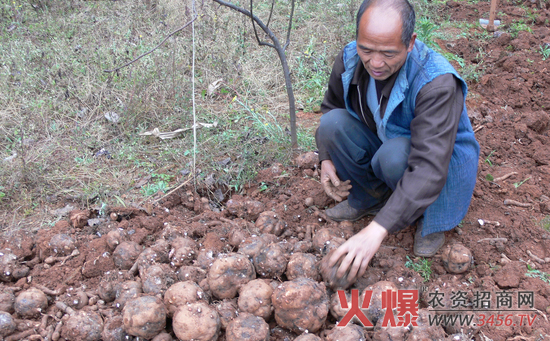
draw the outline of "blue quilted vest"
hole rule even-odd
[[[459,123],[457,135],[450,163],[446,182],[438,198],[427,209],[424,214],[424,220],[423,235],[450,230],[460,223],[466,214],[470,203],[476,180],[479,155],[479,145],[476,140],[467,114],[466,103],[467,85],[445,58],[428,47],[417,39],[413,49],[408,55],[405,64],[400,70],[394,86],[391,92],[381,126],[388,139],[399,137],[411,137],[410,125],[414,115],[416,97],[421,88],[438,76],[449,73],[453,74],[461,81],[464,98],[464,106]],[[358,115],[353,110],[349,102],[349,87],[357,65],[360,61],[356,48],[356,41],[350,43],[345,47],[343,57],[345,68],[342,78],[346,107],[350,114],[359,119]]]

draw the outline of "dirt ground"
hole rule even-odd
[[[469,299],[477,292],[534,291],[534,324],[471,327],[460,330],[445,328],[443,335],[449,339],[498,340],[550,340],[550,283],[525,274],[550,273],[550,139],[548,135],[550,98],[550,63],[542,59],[539,46],[550,43],[550,10],[539,10],[531,32],[520,31],[515,39],[508,33],[496,32],[494,38],[488,41],[462,39],[437,42],[443,49],[462,57],[468,63],[485,70],[478,82],[471,82],[467,104],[472,124],[481,147],[478,178],[470,209],[461,226],[446,234],[448,245],[460,243],[472,251],[473,266],[463,274],[450,274],[443,265],[440,252],[433,260],[431,278],[424,283],[420,275],[404,265],[412,254],[414,226],[388,237],[366,273],[353,287],[363,289],[379,281],[391,281],[400,289],[418,289],[424,292],[467,292]],[[325,221],[317,210],[335,204],[322,191],[314,167],[274,165],[259,173],[256,182],[239,195],[232,195],[216,184],[202,185],[196,194],[190,185],[156,204],[135,208],[111,207],[100,211],[74,211],[50,229],[43,229],[35,233],[20,231],[5,236],[0,259],[4,268],[0,292],[17,294],[31,287],[42,286],[59,292],[48,294],[48,306],[37,316],[25,319],[39,323],[44,313],[54,316],[30,335],[48,336],[62,316],[54,303],[56,299],[73,305],[76,291],[84,291],[92,301],[82,309],[99,313],[106,325],[121,316],[121,298],[109,303],[100,292],[105,286],[139,278],[142,285],[150,279],[145,266],[133,271],[129,269],[136,257],[117,257],[115,249],[122,241],[136,242],[140,249],[158,245],[161,239],[173,246],[164,246],[165,257],[154,261],[164,266],[154,285],[148,285],[148,294],[162,295],[171,284],[188,278],[190,274],[180,267],[192,265],[200,269],[190,275],[208,292],[208,281],[203,280],[218,255],[245,250],[241,241],[263,232],[279,234],[272,239],[283,243],[287,254],[281,258],[287,262],[292,251],[313,254],[317,261],[334,246],[366,225],[370,218],[351,224],[339,224]],[[469,4],[450,1],[442,10],[449,20],[474,22],[490,8],[488,3]],[[177,263],[168,251],[175,248],[171,243],[178,237],[189,237],[198,243],[193,254]],[[279,326],[272,314],[268,320],[272,340],[293,340],[297,334]],[[525,10],[505,2],[498,10],[507,14],[506,22],[525,18]],[[288,280],[288,274],[271,269],[264,275],[258,272],[257,277],[274,281],[274,286]],[[406,340],[409,331],[398,337],[390,337],[379,329],[365,331],[366,339]],[[327,340],[337,320],[329,313],[324,325],[316,334]],[[274,212],[274,223],[263,225],[257,223],[258,215],[265,211]],[[319,114],[303,114],[298,118],[304,124],[316,124]],[[15,334],[36,327],[19,323]],[[120,231],[115,243],[108,233],[112,231]],[[18,257],[11,264],[7,260],[8,253]],[[428,306],[424,296],[419,304],[422,309]],[[64,325],[62,339],[70,339]],[[170,318],[165,331],[172,333]],[[424,339],[443,339],[439,336],[430,337],[425,334]],[[219,300],[214,297],[211,301],[214,307]],[[219,340],[227,339],[222,330]],[[327,236],[327,227],[333,235]],[[14,312],[16,318],[25,318]],[[51,240],[56,235],[57,244]],[[508,314],[504,308],[499,313]]]

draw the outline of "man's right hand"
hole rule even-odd
[[[339,202],[343,200],[349,195],[349,191],[352,187],[349,180],[342,182],[336,174],[336,170],[332,161],[330,160],[324,160],[321,164],[321,183],[327,195],[333,199]]]

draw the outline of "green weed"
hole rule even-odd
[[[407,256],[407,262],[405,262],[405,266],[419,273],[423,280],[425,282],[429,280],[432,274],[432,268],[431,270],[432,261],[425,258],[421,258],[416,260],[416,261],[411,260],[409,256]]]
[[[532,31],[531,27],[523,22],[523,20],[519,20],[521,21],[515,22],[510,24],[509,28],[512,38],[516,38],[517,37],[519,32],[524,31],[531,33],[532,33]]]
[[[438,27],[430,18],[422,17],[417,21],[416,26],[416,31],[418,35],[418,39],[423,42],[431,48],[435,48],[437,46],[434,41],[434,33]]]
[[[542,218],[540,222],[540,226],[544,229],[548,231],[550,231],[550,215],[548,215],[543,218]]]
[[[527,263],[528,271],[525,275],[529,277],[541,279],[543,281],[549,284],[550,284],[550,276],[548,273],[538,270],[534,269],[528,264]]]
[[[490,159],[496,150],[492,150],[489,154],[485,160],[485,162],[489,164],[490,167],[494,166],[493,165],[492,161]]]
[[[519,182],[513,183],[513,184],[515,188],[519,188],[522,184],[529,180],[532,177],[529,177]]]
[[[549,58],[550,56],[550,46],[546,44],[543,44],[539,45],[539,52],[542,56],[542,60],[545,60]]]
[[[147,197],[152,196],[158,193],[159,192],[165,193],[167,191],[168,187],[168,183],[164,181],[159,181],[157,182],[152,184],[148,184],[142,187],[141,189],[141,193],[145,196]]]

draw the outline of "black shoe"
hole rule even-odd
[[[440,232],[432,233],[422,238],[422,230],[423,226],[424,218],[421,218],[417,224],[417,228],[414,241],[414,254],[419,257],[431,257],[435,255],[440,248],[444,245],[445,241],[445,236],[444,232]]]
[[[385,202],[376,205],[370,208],[357,210],[349,205],[348,200],[345,200],[332,208],[325,210],[327,217],[335,221],[356,221],[368,215],[376,215],[380,210],[384,206]]]

